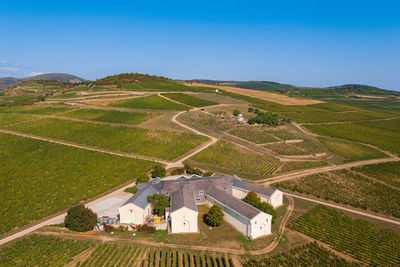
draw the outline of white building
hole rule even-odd
[[[198,232],[198,213],[197,204],[219,205],[222,209],[224,213],[224,220],[229,223],[245,236],[252,239],[267,235],[271,233],[271,228],[272,216],[259,210],[241,200],[245,197],[248,192],[253,191],[257,193],[263,201],[271,204],[274,208],[282,205],[282,192],[277,190],[245,182],[234,176],[220,176],[214,175],[210,177],[201,177],[197,176],[187,177],[183,176],[175,180],[165,180],[155,179],[147,183],[139,184],[137,193],[119,208],[121,224],[143,224],[146,218],[151,212],[151,206],[147,201],[147,196],[157,193],[162,193],[170,196],[170,208],[166,210],[166,216],[170,224],[170,233],[193,233]]]

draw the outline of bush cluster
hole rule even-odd
[[[244,201],[249,204],[266,213],[272,215],[272,223],[275,223],[277,215],[277,214],[273,207],[269,204],[263,201],[261,201],[260,197],[254,192],[249,192],[243,200]]]

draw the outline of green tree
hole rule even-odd
[[[250,107],[248,110],[248,112],[252,113],[254,110],[254,109]]]
[[[66,227],[71,230],[74,231],[83,232],[87,231],[92,230],[97,223],[97,214],[95,213],[90,209],[81,204],[78,205],[73,207],[69,209],[64,221]]]
[[[251,191],[252,192],[247,193],[246,197],[242,200],[249,204],[255,207],[259,206],[261,204],[261,200],[260,198],[256,193]]]
[[[166,174],[166,170],[164,166],[160,164],[156,164],[158,165],[155,165],[151,174],[151,175],[153,178],[160,177],[164,177]]]
[[[139,175],[136,179],[136,182],[137,184],[141,183],[145,183],[149,181],[150,180],[149,176],[145,174],[143,174]]]
[[[233,113],[234,116],[238,116],[240,113],[240,111],[238,110],[234,110]]]
[[[184,166],[184,170],[185,169],[187,174],[203,175],[201,174],[203,174],[201,170],[199,169],[194,168],[187,164],[185,164]]]
[[[152,205],[153,211],[153,213],[159,215],[159,216],[163,216],[165,213],[165,208],[169,207],[170,205],[169,197],[167,195],[163,194],[152,194],[154,195],[149,195],[147,198],[148,202]]]
[[[217,205],[213,205],[210,209],[206,215],[205,219],[207,224],[213,227],[222,225],[224,214],[221,208]]]
[[[275,223],[276,220],[277,214],[273,207],[269,204],[263,201],[261,201],[260,197],[254,192],[249,192],[243,200],[244,201],[249,204],[266,213],[272,215],[272,223]]]
[[[208,171],[203,174],[205,175],[203,176],[208,177],[214,174],[214,172]]]

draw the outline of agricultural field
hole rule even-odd
[[[360,167],[352,168],[352,170],[362,174],[368,176],[386,183],[395,187],[400,188],[400,161],[395,161],[397,162],[390,162],[371,165],[367,165]]]
[[[400,205],[399,190],[390,187],[346,170],[322,173],[290,180],[274,184],[272,185],[275,187],[314,196],[321,199],[331,200],[335,202],[387,215],[400,218]]]
[[[63,117],[67,117],[83,119],[96,121],[107,122],[127,124],[138,124],[152,118],[154,114],[142,112],[126,112],[110,110],[83,109],[80,109],[75,111],[64,114]]]
[[[323,206],[318,206],[290,223],[289,227],[331,245],[335,249],[351,256],[359,260],[364,264],[372,266],[400,266],[400,233],[394,230],[384,228],[361,219],[354,219],[337,210]]]
[[[150,171],[154,163],[148,161],[125,158],[97,152],[74,148],[38,140],[31,139],[0,133],[0,162],[8,162],[0,165],[0,216],[0,234],[42,218],[64,209],[82,200],[90,198],[135,178],[135,176]]]
[[[342,158],[343,162],[347,162],[364,160],[376,158],[381,158],[388,157],[388,155],[382,152],[368,146],[353,142],[348,141],[321,137],[317,139],[328,149],[328,150],[334,154],[339,156]]]
[[[74,240],[42,235],[32,235],[28,237],[18,241],[10,246],[0,249],[0,266],[63,266],[72,261],[75,256],[88,249],[94,245],[87,241]]]
[[[63,106],[59,107],[53,106],[16,106],[14,107],[4,108],[0,108],[0,113],[12,113],[27,114],[48,115],[52,115],[68,111],[73,109]]]
[[[279,162],[265,155],[253,152],[247,149],[239,147],[231,143],[224,141],[220,141],[215,144],[202,151],[191,158],[194,161],[209,164],[218,168],[227,169],[249,174],[262,175],[266,175],[271,174],[280,166]]]
[[[197,107],[203,107],[212,105],[216,105],[218,104],[217,102],[209,101],[204,99],[198,98],[194,96],[186,94],[180,93],[167,93],[169,94],[164,94],[162,95],[171,99],[182,103],[190,106]]]
[[[290,118],[300,123],[316,123],[337,122],[354,121],[369,120],[387,118],[392,117],[390,114],[379,112],[363,110],[361,111],[345,113],[338,112],[320,113],[322,112],[316,113],[289,113]]]
[[[288,144],[282,143],[272,143],[274,144],[269,144],[263,145],[263,147],[272,151],[278,154],[283,155],[307,155],[311,154],[310,152],[297,146],[297,144],[293,144],[287,143]]]
[[[248,127],[237,127],[229,131],[229,134],[239,137],[246,140],[257,144],[261,144],[266,143],[279,141],[280,139],[269,133],[260,129],[261,130],[255,129],[251,129]]]
[[[215,92],[215,89],[201,86],[189,86],[172,82],[141,82],[139,85],[147,89],[151,89],[157,91],[172,91],[170,92],[178,91],[182,91],[203,92]]]
[[[320,160],[314,160],[312,161],[291,161],[283,162],[283,164],[281,168],[276,172],[278,173],[285,173],[298,170],[327,166],[328,164],[327,162]]]
[[[106,242],[97,245],[86,258],[82,260],[77,262],[75,266],[95,266],[93,267],[102,266],[138,266],[137,260],[139,256],[142,252],[143,248],[132,245],[120,245],[116,243]]]
[[[362,142],[375,145],[393,153],[400,154],[400,141],[399,137],[400,127],[400,119],[394,120],[380,121],[357,123],[340,124],[320,125],[306,125],[304,126],[316,134],[328,136]]]
[[[268,257],[263,257],[257,258],[253,257],[242,264],[245,267],[278,266],[336,266],[340,267],[345,266],[362,266],[359,264],[354,262],[350,262],[342,258],[331,252],[327,249],[319,245],[315,242],[304,245],[296,247],[287,251],[282,252],[276,255]]]
[[[140,128],[125,127],[93,124],[89,123],[51,118],[44,119],[8,127],[13,130],[32,134],[47,137],[74,142],[87,145],[131,153],[134,153],[146,156],[164,159],[171,160],[187,152],[203,143],[207,138],[203,136],[177,132],[159,131]]]
[[[182,104],[183,105],[170,101],[169,101],[157,95],[149,95],[151,96],[140,97],[127,100],[122,100],[113,102],[109,105],[112,106],[122,107],[129,108],[146,109],[167,110],[187,110],[191,108],[187,106]]]
[[[36,117],[28,115],[10,114],[1,114],[0,112],[0,126],[21,122],[33,119]]]
[[[193,266],[199,267],[203,266],[210,267],[233,267],[233,263],[231,259],[224,255],[219,255],[217,256],[202,252],[185,251],[169,250],[162,250],[159,249],[150,251],[142,262],[140,266],[145,267],[168,266],[190,267]]]
[[[118,89],[119,88],[127,90],[134,90],[132,91],[141,90],[147,90],[145,89],[141,86],[139,84],[133,83],[129,83],[131,84],[122,84],[118,85]]]

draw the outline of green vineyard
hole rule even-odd
[[[400,233],[396,231],[381,227],[364,220],[358,219],[354,219],[337,210],[323,206],[318,206],[290,223],[289,226],[294,229],[333,246],[334,249],[350,255],[366,264],[373,266],[400,266]]]
[[[69,239],[65,239],[48,236],[33,235],[28,238],[19,241],[9,247],[6,247],[0,250],[0,266],[62,266],[72,261],[75,256],[88,249],[93,245],[93,243]]]
[[[360,266],[358,263],[350,262],[345,260],[314,242],[302,246],[296,247],[292,249],[278,254],[270,257],[256,259],[252,259],[248,260],[244,263],[244,267],[251,267],[274,266],[341,266]]]
[[[281,164],[281,163],[265,155],[248,150],[234,145],[234,144],[223,141],[220,141],[197,154],[192,158],[194,161],[206,163],[225,169],[230,169],[239,171],[243,173],[262,175],[272,174]]]
[[[218,256],[203,253],[199,252],[188,252],[173,250],[153,250],[148,253],[146,257],[142,260],[141,267],[153,267],[157,266],[164,267],[192,267],[190,266],[199,267],[233,267],[233,263],[231,259],[222,255]]]

